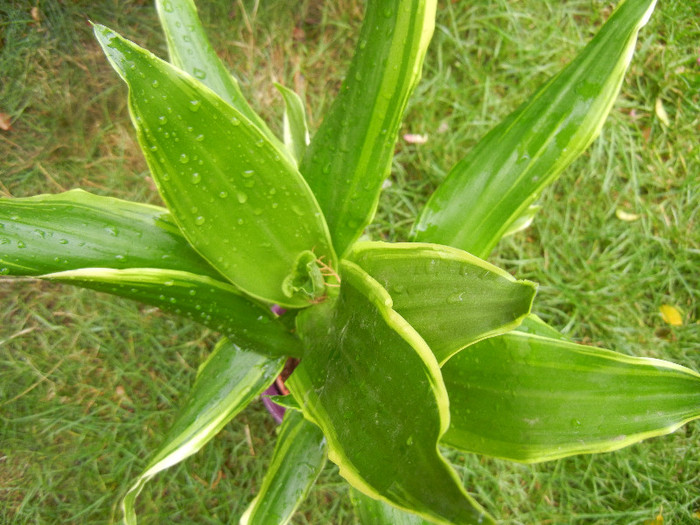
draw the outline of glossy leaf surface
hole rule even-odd
[[[356,512],[359,522],[363,525],[429,525],[429,522],[418,516],[399,509],[379,500],[373,499],[359,491],[352,488],[350,490],[350,497]]]
[[[281,425],[271,464],[266,472],[259,492],[240,520],[240,525],[248,525],[287,524],[298,506],[305,498],[325,465],[327,454],[327,447],[325,439],[319,428],[305,419],[300,412],[288,410]]]
[[[451,426],[443,438],[443,443],[466,451],[525,462],[545,461],[575,454],[604,452],[624,447],[643,439],[668,433],[700,415],[700,375],[689,369],[661,360],[631,357],[606,350],[538,336],[514,332],[484,340],[457,354],[443,366],[442,371],[451,402]]]
[[[187,75],[104,27],[96,26],[95,32],[111,63],[129,86],[129,107],[140,143],[162,197],[172,212],[184,234],[197,251],[228,279],[247,293],[257,298],[289,307],[306,307],[310,300],[302,294],[290,297],[282,291],[282,283],[296,268],[296,262],[301,253],[312,250],[332,264],[335,259],[324,220],[310,190],[294,166],[248,119],[191,76]]]
[[[508,273],[463,251],[440,245],[420,243],[399,243],[364,242],[354,245],[350,258],[376,280],[391,294],[394,309],[419,333],[434,353],[441,364],[456,352],[479,340],[514,329],[529,312],[536,292],[536,284],[526,281],[517,281]]]
[[[242,93],[237,79],[231,75],[212,47],[201,24],[194,2],[190,0],[156,0],[156,6],[161,25],[165,34],[171,63],[198,79],[228,103],[235,108],[266,135],[269,140],[281,150],[281,145],[262,119],[250,106]]]
[[[165,208],[94,195],[82,190],[72,190],[61,194],[36,196],[25,198],[0,198],[0,275],[33,275],[89,267],[129,268],[138,267],[162,268],[190,272],[221,279],[220,275],[192,249]]]
[[[341,475],[359,490],[421,515],[437,523],[488,523],[489,519],[478,505],[465,493],[454,472],[438,452],[437,442],[449,423],[448,401],[436,359],[423,340],[391,307],[391,298],[381,286],[353,263],[343,262],[341,269],[342,285],[337,300],[301,312],[297,318],[298,329],[305,347],[305,356],[286,384],[301,406],[304,415],[321,428],[328,441],[330,459],[339,466]]]
[[[125,269],[87,268],[40,276],[45,279],[79,286],[136,300],[191,319],[221,333],[238,346],[264,355],[301,357],[300,341],[289,333],[266,306],[256,303],[241,295],[239,291],[230,284],[203,276],[180,271],[145,268]]]
[[[186,400],[173,426],[145,468],[132,485],[122,501],[122,507],[126,525],[133,525],[137,522],[134,507],[135,500],[147,481],[159,472],[176,464],[200,450],[212,438],[238,413],[269,386],[282,369],[285,361],[284,357],[272,359],[253,352],[243,350],[226,340],[222,340],[202,367]]]
[[[285,110],[283,118],[283,122],[284,144],[296,162],[297,164],[301,163],[310,140],[305,111],[304,104],[300,96],[290,89],[280,84],[275,84],[277,88],[283,96],[285,104]]]
[[[436,0],[371,0],[366,3],[366,11],[355,54],[339,93],[318,131],[313,137],[300,169],[313,190],[326,217],[337,253],[341,255],[359,236],[373,218],[382,184],[389,173],[398,131],[407,101],[420,77],[423,59],[433,31],[436,6]]]
[[[486,135],[468,155],[453,168],[431,197],[414,226],[414,240],[449,245],[463,249],[479,257],[487,257],[494,246],[515,220],[522,216],[541,190],[550,183],[597,137],[618,93],[626,70],[632,58],[638,32],[648,19],[655,5],[655,0],[627,0],[622,2],[596,36],[568,66],[542,86],[530,99]]]

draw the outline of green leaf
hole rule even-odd
[[[626,70],[632,58],[638,32],[650,16],[656,0],[627,0],[622,2],[596,36],[568,66],[546,83],[516,111],[487,134],[471,152],[454,167],[432,196],[414,226],[413,235],[414,240],[444,244],[463,249],[480,257],[486,257],[511,224],[523,215],[542,189],[553,181],[597,137],[619,91]]]
[[[290,89],[280,84],[274,84],[282,95],[285,103],[285,110],[283,120],[284,142],[285,145],[298,165],[303,159],[309,140],[309,135],[304,104],[300,96]]]
[[[514,332],[485,340],[456,355],[443,366],[442,371],[451,402],[451,423],[442,443],[466,451],[524,462],[537,462],[583,453],[596,453],[615,450],[647,438],[672,432],[690,420],[700,417],[700,374],[676,364],[655,359],[630,357],[610,351],[537,336]]]
[[[0,275],[33,275],[89,267],[103,267],[120,268],[149,267],[191,272],[219,279],[220,275],[192,249],[165,208],[94,195],[81,190],[72,190],[64,193],[23,198],[0,198]]]
[[[201,370],[175,422],[161,445],[149,461],[146,467],[131,486],[122,501],[122,508],[126,525],[136,525],[135,501],[146,482],[159,472],[176,464],[200,450],[212,438],[234,417],[256,397],[263,392],[281,371],[284,365],[285,358],[272,359],[240,348],[224,339],[217,346]]]
[[[302,294],[289,297],[283,292],[282,283],[296,268],[297,257],[303,252],[312,251],[333,266],[335,258],[324,219],[310,190],[296,168],[268,139],[237,110],[225,103],[204,85],[102,26],[95,26],[95,33],[111,63],[129,86],[129,107],[141,146],[160,192],[184,234],[197,251],[234,284],[255,298],[289,307],[301,307],[309,305],[309,298]]]
[[[258,114],[251,108],[240,89],[237,79],[231,75],[212,47],[201,24],[194,2],[190,0],[156,0],[156,6],[159,18],[165,34],[171,63],[198,79],[226,102],[235,108],[270,139],[280,150],[282,145]]]
[[[372,498],[351,487],[350,492],[350,497],[361,525],[426,525],[430,523],[418,516],[401,510],[386,503]]]
[[[365,16],[354,57],[337,97],[306,152],[301,170],[313,190],[326,217],[337,253],[341,255],[360,235],[373,218],[383,182],[389,173],[398,131],[407,101],[420,77],[423,59],[433,31],[436,5],[436,0],[371,0],[366,3]]]
[[[482,509],[465,493],[454,472],[438,452],[437,443],[447,427],[449,419],[448,401],[437,362],[430,349],[410,325],[391,308],[391,299],[386,291],[355,264],[344,261],[341,267],[342,285],[337,299],[301,312],[297,318],[299,332],[305,347],[304,358],[286,383],[302,408],[304,416],[321,428],[328,441],[330,459],[339,466],[341,475],[356,488],[371,496],[418,514],[437,523],[474,523],[491,522]]]
[[[276,321],[270,309],[246,298],[230,284],[187,272],[146,268],[125,269],[119,270],[104,268],[87,268],[44,275],[39,277],[46,279],[84,287],[140,301],[191,319],[225,335],[235,344],[247,350],[270,356],[290,356],[301,357],[302,352],[299,340],[288,332],[280,322]]]
[[[528,315],[536,292],[536,284],[526,281],[517,281],[508,273],[461,250],[435,244],[363,242],[354,246],[350,258],[384,287],[391,294],[394,309],[419,333],[434,353],[440,363],[445,362],[451,355],[476,341],[512,330]]]
[[[288,410],[281,425],[271,464],[266,473],[259,492],[239,521],[239,525],[262,525],[273,524],[284,525],[288,523],[298,506],[305,498],[325,465],[327,454],[327,446],[323,434],[317,426],[305,420],[300,412]]]

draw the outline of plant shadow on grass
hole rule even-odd
[[[689,2],[662,2],[644,31],[621,95],[598,141],[541,198],[544,208],[530,229],[502,242],[492,260],[520,277],[541,282],[536,312],[575,339],[632,354],[670,359],[700,369],[698,309],[700,235],[698,226],[700,157],[696,146],[700,97],[697,76],[698,18]],[[119,520],[118,499],[167,429],[177,407],[216,338],[213,333],[150,308],[104,295],[38,282],[2,282],[0,296],[0,523],[110,523]],[[163,56],[165,48],[151,2],[123,2],[63,2],[15,3],[1,8],[0,111],[12,116],[12,130],[0,133],[0,192],[18,197],[82,187],[96,193],[159,204],[127,115],[125,92],[93,40],[87,19],[106,23]],[[448,168],[492,126],[574,53],[608,15],[607,4],[579,0],[557,6],[530,0],[526,2],[452,2],[439,11],[436,34],[402,131],[428,135],[427,144],[399,143],[389,184],[370,234],[375,238],[405,239],[417,211]],[[674,434],[600,456],[582,456],[531,466],[450,452],[468,490],[506,523],[646,523],[661,512],[668,523],[693,523],[700,508],[700,427],[695,421]],[[282,108],[271,82],[280,81],[305,95],[313,129],[331,101],[350,53],[363,10],[357,2],[289,4],[274,0],[235,4],[218,0],[199,8],[215,47],[240,78],[254,105],[277,132]],[[246,410],[202,451],[148,484],[139,502],[142,523],[235,523],[258,487],[272,450],[275,427],[259,401]],[[331,465],[292,522],[297,523],[354,523],[344,485]],[[683,326],[669,327],[658,313],[662,304],[674,305],[683,313]],[[668,124],[659,117],[659,104],[667,111]],[[619,210],[637,218],[621,221]]]

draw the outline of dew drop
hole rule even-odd
[[[219,197],[223,199],[227,198],[228,196],[228,192],[224,191],[222,191],[219,193]]]
[[[26,244],[22,241],[18,241],[17,243],[17,247],[20,248],[25,248],[26,246]]]
[[[66,239],[61,239],[57,242],[59,242],[59,244],[68,244],[69,241]]]
[[[3,267],[5,268],[0,268],[0,275],[5,275],[9,274],[10,271],[9,268]]]
[[[191,175],[191,179],[190,179],[192,184],[199,184],[201,181],[201,176],[200,174],[195,172]]]
[[[190,296],[195,296],[196,294],[196,290],[194,289],[190,289],[188,293],[189,293]]]
[[[187,164],[189,161],[190,160],[188,155],[186,153],[182,153],[179,158],[179,162],[183,164]]]
[[[248,178],[252,177],[255,173],[254,170],[247,170],[243,171],[242,175],[244,178]]]
[[[125,257],[124,255],[118,254],[119,255],[115,255],[115,259],[121,261],[125,259]]]
[[[151,82],[151,86],[154,88],[158,88],[159,86],[159,82],[158,80],[154,80]]]
[[[197,216],[194,221],[197,226],[200,226],[204,224],[206,220],[203,216]]]
[[[199,110],[201,106],[201,101],[197,99],[193,99],[195,100],[190,100],[189,106],[188,106],[191,111],[195,112]]]
[[[161,116],[157,118],[159,119],[158,120],[159,124],[163,125],[167,123],[167,117],[165,116]]]
[[[238,118],[234,117],[232,117],[230,121],[232,125],[237,126],[241,125],[240,124],[240,120]]]
[[[204,137],[204,135],[202,134],[200,134],[195,137],[195,140],[200,142],[203,141]]]
[[[193,75],[197,78],[201,80],[205,79],[207,75],[206,72],[198,68],[194,68],[193,71]]]
[[[163,5],[163,9],[167,12],[173,12],[173,8],[172,4],[170,0],[165,0],[162,5]]]
[[[247,202],[248,198],[247,194],[241,191],[238,191],[236,195],[237,199],[240,204],[243,204]]]

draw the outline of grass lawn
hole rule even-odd
[[[573,339],[634,355],[664,358],[700,371],[700,7],[690,0],[664,0],[641,33],[636,54],[618,100],[599,139],[541,197],[542,209],[529,229],[501,242],[489,260],[519,276],[541,283],[534,311]],[[0,524],[109,523],[119,521],[118,499],[163,436],[218,334],[151,308],[102,294],[33,280],[0,280]],[[0,195],[20,197],[81,187],[95,193],[151,203],[161,203],[134,138],[126,107],[126,88],[107,63],[92,35],[87,19],[108,25],[165,58],[165,47],[150,0],[14,1],[0,4],[0,111],[12,127],[0,132]],[[413,218],[434,187],[479,138],[578,51],[608,16],[613,2],[594,0],[452,0],[440,0],[435,35],[418,89],[410,104],[402,132],[427,135],[425,145],[399,140],[391,177],[370,235],[376,239],[405,240]],[[598,456],[580,456],[531,466],[450,453],[466,486],[487,509],[508,524],[662,524],[700,524],[700,425],[696,420],[671,435]],[[272,84],[275,80],[295,89],[307,102],[312,130],[318,126],[340,83],[362,15],[362,3],[353,1],[201,0],[200,13],[214,46],[239,77],[245,93],[275,131],[281,131],[282,101]],[[260,402],[255,402],[198,454],[151,480],[137,503],[142,523],[236,523],[257,490],[274,445],[275,424]],[[344,483],[330,464],[293,524],[355,524]],[[680,327],[664,322],[660,306],[671,305],[683,315]]]

